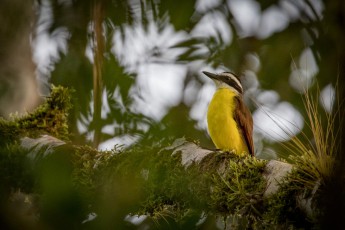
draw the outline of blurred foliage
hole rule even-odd
[[[335,81],[338,74],[334,65],[330,60],[336,60],[335,53],[325,49],[324,43],[330,44],[330,33],[326,34],[324,27],[332,23],[332,18],[321,21],[318,12],[314,9],[315,4],[308,1],[302,3],[286,2],[299,13],[301,17],[290,21],[287,28],[264,39],[256,38],[255,33],[245,36],[241,36],[242,30],[227,1],[223,1],[210,7],[205,12],[196,10],[197,1],[187,1],[177,4],[173,1],[165,1],[159,2],[151,0],[143,1],[73,1],[41,0],[39,4],[38,12],[45,7],[50,7],[52,11],[50,23],[46,29],[52,33],[61,28],[67,28],[69,33],[68,46],[68,51],[61,53],[59,59],[53,62],[55,66],[51,74],[50,82],[74,88],[77,92],[73,98],[75,107],[71,119],[71,129],[73,134],[78,134],[77,120],[81,121],[88,130],[87,135],[108,125],[117,124],[113,136],[103,132],[101,136],[101,141],[105,141],[117,136],[120,137],[125,134],[137,137],[142,141],[148,140],[148,136],[165,137],[164,133],[171,123],[175,122],[173,108],[166,114],[166,119],[158,122],[132,109],[133,101],[132,90],[136,82],[137,70],[129,70],[128,66],[123,66],[122,61],[112,50],[113,46],[119,41],[112,40],[115,33],[120,33],[123,40],[128,39],[125,32],[126,28],[141,26],[147,31],[150,23],[156,24],[161,30],[168,25],[167,21],[174,26],[176,31],[185,31],[189,34],[185,39],[171,46],[170,49],[183,48],[184,52],[178,56],[176,63],[184,63],[200,61],[214,68],[229,68],[238,73],[243,73],[249,70],[245,59],[248,54],[256,54],[259,58],[261,67],[256,74],[260,83],[257,93],[251,96],[255,97],[260,90],[273,89],[278,92],[282,100],[290,101],[304,116],[303,105],[300,94],[291,87],[287,87],[292,63],[297,61],[305,48],[310,47],[317,59],[320,71],[316,79],[321,87]],[[105,41],[105,47],[103,57],[102,76],[106,98],[111,110],[99,120],[92,120],[93,111],[91,107],[93,82],[92,66],[93,62],[85,56],[85,50],[89,49],[94,51],[92,26],[93,17],[91,11],[97,2],[103,5],[105,9],[104,13],[103,33]],[[191,32],[202,18],[209,13],[216,13],[224,16],[233,35],[233,42],[227,43],[223,40],[222,32],[217,29],[215,35],[195,36]],[[200,138],[206,146],[211,146],[209,139],[205,138],[206,132],[197,128],[195,122],[189,118],[189,109],[187,106],[184,114],[175,124],[170,135],[175,136],[187,135],[195,139]],[[262,11],[272,6],[279,6],[278,1],[259,2]],[[195,77],[199,79],[200,68],[194,68],[187,71]],[[85,137],[75,135],[73,140],[85,144]],[[157,53],[153,52],[144,54],[153,59]],[[306,127],[303,131],[310,137],[310,131]],[[187,77],[185,82],[186,86],[192,79]],[[141,127],[151,127],[148,132]],[[176,111],[183,108],[183,101],[180,108],[176,107]],[[80,119],[81,114],[88,119]],[[279,144],[274,146],[279,151]],[[326,5],[324,13],[328,13]],[[103,91],[95,93],[103,95]],[[257,106],[252,103],[251,108]]]

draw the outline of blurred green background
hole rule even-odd
[[[0,15],[0,116],[8,117],[8,113],[31,111],[42,101],[41,96],[48,96],[51,84],[69,87],[75,90],[69,126],[73,143],[90,144],[101,149],[111,149],[117,144],[129,149],[136,145],[151,145],[155,143],[169,143],[176,138],[184,137],[200,141],[201,146],[214,147],[207,133],[206,114],[207,106],[215,89],[211,81],[202,75],[201,71],[219,72],[232,71],[242,76],[246,91],[245,99],[254,117],[254,137],[256,154],[264,158],[277,158],[285,154],[280,142],[289,141],[289,136],[300,135],[302,130],[311,140],[311,134],[305,122],[306,116],[302,99],[303,90],[308,90],[315,95],[319,91],[320,114],[331,112],[337,79],[342,79],[344,72],[345,48],[344,24],[345,5],[340,1],[306,0],[302,1],[284,0],[259,1],[251,0],[190,0],[186,1],[166,0],[100,0],[96,1],[86,0],[1,0]],[[95,87],[95,82],[100,82],[100,87]]]

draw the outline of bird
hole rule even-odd
[[[253,120],[250,112],[243,100],[243,88],[239,77],[233,73],[229,72],[225,72],[217,74],[204,71],[203,72],[206,76],[213,80],[216,86],[216,90],[208,107],[207,116],[208,130],[211,138],[217,149],[224,151],[232,151],[238,155],[242,155],[244,152],[254,157],[254,147],[252,134],[253,132]]]

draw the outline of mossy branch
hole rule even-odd
[[[33,113],[10,121],[1,120],[1,134],[6,143],[1,146],[1,162],[2,176],[5,182],[2,186],[10,187],[7,197],[14,190],[20,190],[30,194],[40,194],[42,203],[37,215],[50,223],[59,215],[80,225],[88,213],[97,213],[100,224],[111,221],[108,217],[110,213],[120,223],[126,215],[147,215],[152,222],[162,225],[174,223],[181,228],[192,219],[196,223],[201,219],[206,217],[231,217],[231,224],[240,223],[242,227],[292,226],[306,226],[311,222],[306,218],[315,216],[314,202],[315,192],[305,188],[301,182],[295,183],[294,179],[299,175],[297,169],[286,163],[278,161],[267,161],[244,155],[240,156],[227,152],[220,152],[203,149],[195,143],[182,139],[177,139],[169,146],[140,146],[127,150],[116,148],[110,151],[98,151],[88,146],[77,146],[62,141],[68,139],[67,122],[67,112],[70,107],[69,91],[61,87],[53,87],[52,96]],[[23,173],[11,175],[13,168]],[[65,212],[73,207],[74,213]]]

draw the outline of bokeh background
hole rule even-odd
[[[50,84],[61,85],[75,89],[74,102],[70,125],[73,140],[78,143],[92,143],[101,149],[110,149],[117,145],[128,147],[144,141],[162,140],[182,136],[200,141],[202,146],[213,147],[207,133],[206,110],[215,88],[213,83],[200,72],[204,70],[214,72],[231,71],[241,75],[246,91],[245,100],[253,114],[256,152],[263,157],[276,157],[284,152],[277,144],[303,132],[310,134],[305,124],[305,115],[301,95],[307,90],[315,93],[317,88],[321,93],[315,97],[320,102],[320,108],[328,113],[332,111],[332,105],[335,94],[335,84],[341,68],[337,52],[342,50],[338,43],[344,35],[341,26],[344,22],[337,15],[343,13],[343,7],[335,1],[328,3],[318,0],[294,1],[290,0],[268,1],[238,0],[156,1],[152,0],[82,1],[62,0],[16,1],[2,0],[0,27],[1,44],[0,49],[1,115],[6,117],[9,113],[30,111],[41,102],[40,97],[49,95]],[[94,102],[95,28],[97,16],[101,21],[101,33],[104,37],[104,46],[102,50],[102,87],[97,93],[102,98],[100,117],[94,115]],[[102,9],[95,13],[95,4],[102,4]],[[98,140],[94,141],[95,134]]]

